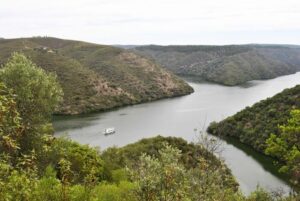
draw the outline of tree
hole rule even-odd
[[[56,80],[56,75],[52,73],[47,73],[42,69],[38,67],[22,54],[18,53],[13,53],[11,58],[8,61],[3,67],[0,72],[0,79],[8,88],[12,89],[13,93],[17,96],[15,98],[17,105],[17,109],[25,124],[36,125],[42,124],[48,121],[51,115],[54,111],[58,104],[62,99],[62,90],[59,84]]]
[[[181,154],[179,150],[168,145],[165,145],[163,149],[159,151],[160,159],[154,158],[148,155],[144,154],[140,157],[140,161],[137,169],[132,171],[133,179],[137,184],[137,189],[136,193],[138,200],[151,201],[179,201],[188,200],[186,193],[187,193],[187,184],[186,171],[183,165],[179,161]]]
[[[14,100],[16,104],[16,109],[19,113],[21,118],[20,121],[23,127],[23,133],[22,138],[20,141],[20,147],[24,153],[29,152],[33,149],[39,150],[43,146],[43,142],[45,134],[52,134],[52,125],[48,123],[51,116],[58,104],[62,99],[62,89],[56,80],[56,76],[51,73],[47,73],[42,69],[38,67],[34,64],[22,54],[18,53],[14,53],[12,56],[0,71],[0,80],[11,90],[14,95]]]
[[[280,171],[288,173],[291,175],[291,178],[295,185],[300,185],[300,110],[292,110],[290,114],[291,118],[287,121],[288,122],[284,125],[279,126],[280,133],[277,137],[274,133],[266,140],[267,147],[265,151],[267,155],[268,154],[277,158],[285,163],[280,169]]]
[[[14,101],[14,97],[10,90],[5,87],[3,83],[0,83],[0,152],[2,156],[7,155],[5,156],[9,158],[9,160],[14,160],[17,155],[20,148],[20,139],[23,133],[23,129],[20,123],[20,119],[19,114],[16,109],[16,102]]]

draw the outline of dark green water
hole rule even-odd
[[[300,84],[300,73],[281,77],[275,79],[264,81],[254,81],[242,86],[230,87],[207,83],[201,83],[189,82],[196,92],[186,96],[163,100],[132,106],[126,107],[112,111],[102,113],[85,115],[74,117],[56,117],[54,121],[57,136],[66,135],[75,140],[83,144],[89,144],[93,146],[98,146],[102,149],[115,145],[122,146],[136,141],[142,138],[151,137],[158,135],[181,137],[189,141],[196,140],[195,128],[202,130],[212,121],[219,121],[258,101],[274,95],[286,88]],[[258,184],[266,189],[275,190],[280,188],[286,191],[290,189],[283,176],[278,174],[270,158],[264,156],[244,146],[238,142],[230,140],[229,142],[223,141],[223,151],[220,157],[224,158],[225,162],[237,179],[243,192],[248,193],[254,190]],[[105,137],[102,132],[106,127],[116,127],[116,134]]]
[[[288,182],[288,176],[282,173],[279,173],[278,170],[280,166],[280,164],[276,164],[276,162],[274,162],[274,159],[268,156],[262,154],[254,149],[248,145],[243,144],[236,139],[236,138],[231,137],[227,137],[224,139],[228,144],[232,145],[240,150],[241,150],[246,154],[251,157],[260,164],[261,164],[263,168],[275,176],[287,182]]]

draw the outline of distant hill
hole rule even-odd
[[[114,44],[116,45],[112,45],[112,46],[125,49],[132,49],[138,47],[138,45],[122,45]]]
[[[176,74],[183,76],[194,76],[200,80],[209,81],[231,86],[241,84],[251,80],[266,79],[275,78],[275,77],[294,73],[300,70],[300,46],[286,45],[262,45],[253,44],[249,45],[237,45],[215,46],[159,46],[153,45],[136,47],[135,50],[141,54],[150,56],[165,67]]]
[[[105,110],[121,106],[139,103],[169,97],[184,95],[193,92],[192,88],[183,81],[171,73],[163,69],[153,61],[146,58],[131,51],[110,46],[93,44],[84,42],[45,37],[38,37],[34,38],[6,39],[0,41],[0,64],[5,64],[11,53],[16,51],[22,52],[30,58],[35,63],[47,71],[56,73],[64,91],[64,101],[57,114],[77,114]]]
[[[259,151],[264,151],[266,145],[265,142],[269,137],[271,133],[278,134],[279,130],[277,125],[282,125],[286,123],[290,116],[290,111],[293,109],[300,109],[300,85],[298,85],[293,88],[284,90],[284,91],[272,97],[254,104],[252,107],[248,107],[234,115],[218,123],[212,123],[208,128],[208,132],[215,135],[226,136],[230,136],[234,137],[238,139],[242,142],[246,144],[250,145]]]

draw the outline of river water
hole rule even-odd
[[[72,139],[83,144],[89,144],[93,146],[99,146],[102,150],[111,146],[121,146],[138,141],[140,139],[159,135],[166,136],[174,136],[181,137],[189,141],[195,141],[197,134],[194,129],[205,130],[211,121],[219,121],[258,101],[272,96],[286,88],[290,88],[300,83],[300,73],[294,74],[264,81],[253,81],[241,86],[230,87],[209,83],[198,83],[191,81],[187,81],[195,89],[194,93],[186,96],[168,99],[126,107],[111,111],[73,117],[55,117],[53,122],[56,136],[60,136],[67,135]],[[223,151],[221,156],[239,182],[242,191],[247,194],[254,190],[259,185],[269,190],[273,190],[282,189],[286,191],[290,189],[284,178],[276,173],[276,169],[273,165],[271,159],[260,154],[248,147],[234,140],[230,140],[222,142]],[[103,130],[108,127],[115,127],[116,131],[115,135],[105,136],[102,134]]]

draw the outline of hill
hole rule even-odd
[[[290,117],[290,111],[293,109],[300,109],[300,85],[298,85],[293,88],[287,89],[276,95],[270,98],[261,101],[255,104],[251,107],[247,107],[243,110],[232,116],[218,123],[212,122],[208,128],[208,132],[215,135],[226,136],[230,136],[234,137],[238,139],[242,142],[246,144],[250,145],[257,150],[263,152],[266,147],[266,141],[273,132],[276,135],[278,135],[279,131],[278,125],[282,125],[287,123],[287,121]]]
[[[141,200],[154,201],[158,200],[165,201],[175,200],[180,201],[218,200],[239,201],[261,200],[266,201],[293,201],[299,200],[299,196],[295,194],[285,198],[282,193],[271,194],[259,188],[247,197],[238,191],[236,182],[230,171],[222,161],[218,159],[210,149],[206,150],[207,145],[214,145],[215,141],[203,142],[196,144],[190,144],[180,138],[169,137],[167,138],[159,137],[148,139],[144,139],[136,143],[120,148],[113,147],[101,153],[98,148],[93,148],[87,145],[81,145],[65,138],[53,137],[53,129],[49,118],[62,94],[58,83],[53,75],[38,68],[22,54],[15,54],[1,72],[1,77],[11,88],[7,88],[4,83],[0,83],[0,157],[0,190],[1,200],[13,201],[17,200],[44,201],[72,201],[85,200],[118,201],[136,201]],[[16,82],[17,76],[24,78]]]
[[[178,75],[185,76],[194,76],[201,80],[209,81],[231,86],[241,84],[251,80],[266,79],[275,78],[275,77],[294,73],[300,70],[300,50],[299,46],[279,45],[254,45],[237,45],[215,46],[159,46],[153,45],[136,47],[135,50],[141,54],[150,56],[165,67]]]
[[[199,144],[189,143],[181,138],[156,136],[158,137],[143,139],[139,141],[120,148],[114,147],[109,148],[102,153],[102,157],[109,170],[119,170],[126,167],[138,172],[138,164],[141,157],[145,154],[154,158],[159,162],[162,158],[161,150],[165,147],[166,144],[180,151],[180,156],[176,163],[182,165],[186,172],[191,172],[184,176],[186,180],[190,174],[191,179],[194,184],[193,188],[198,190],[193,190],[194,197],[199,197],[194,200],[203,200],[199,198],[203,195],[203,198],[209,195],[212,190],[214,191],[213,196],[220,197],[217,192],[219,188],[220,192],[228,191],[237,192],[239,185],[228,167],[223,162],[223,161]],[[172,171],[173,167],[168,165],[166,171]],[[143,171],[142,176],[146,178],[148,175]],[[170,161],[176,161],[175,157],[167,160]],[[204,174],[199,175],[199,170],[204,172]],[[202,181],[197,186],[198,179]],[[179,187],[184,189],[183,184]],[[157,167],[149,167],[154,169]],[[158,185],[162,185],[160,181]],[[165,160],[163,163],[167,163]],[[154,170],[152,169],[147,171]]]
[[[169,72],[163,69],[159,65],[143,56],[135,54],[134,52],[110,46],[100,45],[90,43],[46,37],[37,37],[33,38],[7,39],[0,40],[0,64],[5,64],[7,60],[13,52],[22,52],[35,63],[47,71],[56,73],[59,81],[63,88],[64,94],[64,101],[57,113],[60,114],[77,114],[105,110],[121,106],[133,104],[165,98],[184,95],[193,92],[192,88],[183,81]]]

